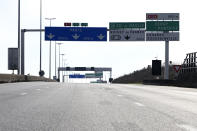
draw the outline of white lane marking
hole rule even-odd
[[[48,89],[50,87],[45,87]]]
[[[23,92],[25,93],[21,93],[20,95],[26,95],[28,93]]]
[[[42,89],[35,89],[39,91],[40,90]]]
[[[197,95],[197,92],[193,92],[183,91],[171,91],[173,92],[182,94],[191,95]]]
[[[137,106],[143,107],[146,106],[140,103],[136,102],[135,102],[134,104],[138,105]]]
[[[180,124],[182,125],[178,124],[176,125],[181,128],[186,130],[187,131],[197,131],[197,128],[194,127],[189,125],[184,125]]]
[[[122,97],[122,95],[118,95],[116,96]]]

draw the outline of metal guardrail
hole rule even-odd
[[[192,52],[194,53],[190,53],[186,54],[186,58],[184,60],[183,64],[182,64],[180,73],[186,73],[193,72],[197,72],[197,52]]]

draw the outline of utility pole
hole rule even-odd
[[[20,73],[20,0],[18,0],[18,76]]]
[[[49,79],[51,79],[51,42],[50,40],[49,53]],[[50,28],[51,26],[51,21],[57,19],[55,18],[45,18],[45,19],[50,21]]]
[[[66,54],[59,54],[62,55],[62,68],[64,65],[63,60],[63,56]],[[63,71],[62,72],[62,82],[64,82]]]
[[[55,40],[55,79],[57,79],[56,70],[56,44],[57,44]]]
[[[165,66],[164,79],[167,80],[169,79],[169,41],[165,41]]]
[[[41,32],[42,26],[42,0],[40,0],[40,68],[39,75],[42,76],[42,72],[41,74],[42,70],[42,66],[41,68],[42,62],[42,30]]]

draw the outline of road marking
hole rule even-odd
[[[122,95],[118,95],[116,96],[122,97]]]
[[[48,89],[50,87],[45,87]]]
[[[172,92],[184,94],[189,95],[197,95],[197,92],[193,92],[185,91],[172,91]]]
[[[23,92],[25,93],[21,93],[20,95],[26,95],[28,93]]]
[[[187,125],[177,124],[177,126],[181,128],[186,130],[187,131],[197,131],[197,128],[193,127],[194,126]]]
[[[137,106],[143,107],[146,106],[140,103],[136,102],[135,102],[134,104],[138,105]]]
[[[35,89],[39,91],[40,90],[42,89]]]

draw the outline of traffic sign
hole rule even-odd
[[[181,65],[173,65],[174,70],[178,73],[180,71],[181,67]]]
[[[99,78],[103,77],[103,73],[101,72],[98,72],[94,73],[86,73],[85,76],[87,78]]]
[[[117,30],[110,30],[109,36],[110,34],[110,40],[108,41],[145,41],[145,30],[138,30],[124,29],[121,29]]]
[[[105,27],[45,27],[45,40],[50,41],[107,41],[107,28]]]
[[[95,76],[99,77],[103,77],[103,72],[101,71],[96,71],[95,74]]]
[[[72,23],[72,26],[80,26],[80,23]]]
[[[165,32],[167,33],[163,32],[146,32],[146,41],[179,41],[179,32]]]
[[[88,26],[88,23],[81,23],[81,26]]]
[[[146,13],[146,20],[179,20],[179,13]]]
[[[152,75],[157,76],[161,75],[161,60],[152,60]]]
[[[17,70],[18,68],[18,48],[8,48],[8,70]]]
[[[137,29],[141,28],[145,28],[145,22],[110,22],[109,24],[110,30],[118,29],[131,28],[139,28]]]
[[[149,31],[179,31],[179,21],[146,21],[146,30]]]
[[[69,78],[85,78],[85,75],[75,74],[71,74],[73,75],[69,75]]]
[[[64,26],[71,26],[71,23],[67,23],[69,22],[65,23],[64,22]]]

